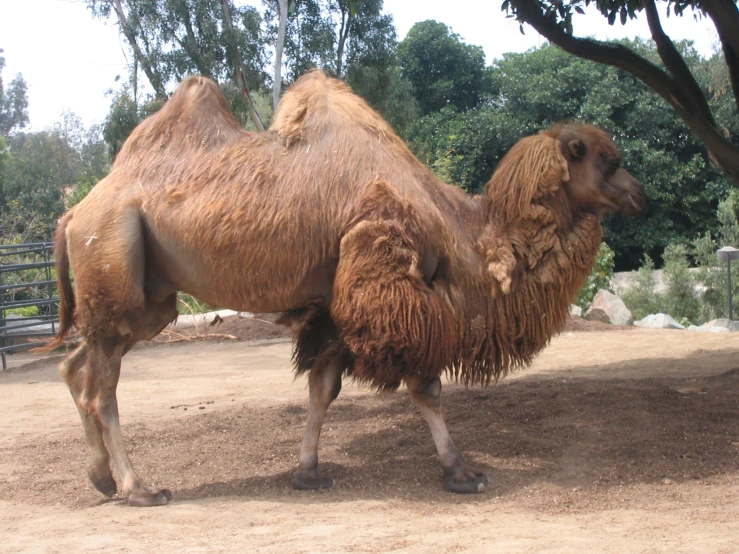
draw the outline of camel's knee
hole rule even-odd
[[[425,379],[416,377],[407,380],[408,389],[412,399],[417,403],[432,408],[436,408],[440,407],[441,388],[441,382],[439,378],[430,378]]]
[[[316,400],[323,405],[327,405],[334,401],[340,393],[342,386],[342,380],[343,366],[340,357],[329,360],[325,365],[321,365],[312,369],[309,376],[309,385],[312,399]]]
[[[59,374],[67,384],[70,388],[79,370],[87,360],[87,344],[84,343],[79,346],[66,358],[59,364],[58,369]]]

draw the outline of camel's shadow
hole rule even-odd
[[[535,485],[562,491],[621,488],[628,485],[691,481],[739,470],[739,359],[736,355],[737,364],[721,374],[707,377],[686,377],[678,372],[674,377],[637,379],[549,378],[524,378],[483,390],[448,389],[444,395],[446,417],[456,444],[473,466],[486,472],[491,480],[486,494],[465,497],[477,501],[511,495]],[[459,502],[463,497],[447,493],[441,489],[441,472],[432,439],[422,418],[405,394],[359,397],[338,402],[332,408],[321,445],[321,469],[338,481],[334,489],[312,493],[292,491],[291,482],[304,413],[300,405],[281,406],[278,418],[293,431],[248,456],[267,456],[276,461],[271,472],[268,466],[258,475],[209,481],[174,491],[178,501],[227,496],[295,502],[332,502],[350,499],[416,499],[435,502]],[[651,365],[675,363],[669,358],[649,361]],[[613,369],[626,369],[631,362],[618,362]],[[271,430],[260,428],[265,438]],[[609,366],[599,368],[607,375]]]

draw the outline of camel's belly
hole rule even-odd
[[[210,305],[242,311],[263,312],[278,312],[302,307],[308,301],[320,298],[330,301],[338,257],[325,261],[319,259],[311,263],[309,255],[298,246],[287,252],[269,244],[254,245],[236,244],[213,249],[203,248],[198,250],[178,241],[167,240],[164,234],[148,228],[146,243],[147,258],[146,267],[147,290],[169,291],[178,290],[189,294]],[[158,296],[167,294],[159,291]]]

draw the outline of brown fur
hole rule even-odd
[[[216,86],[204,78],[188,78],[159,113],[141,123],[126,143],[108,176],[63,222],[72,226],[70,252],[95,249],[91,256],[75,256],[77,287],[84,297],[74,317],[87,338],[113,333],[111,324],[146,309],[148,291],[159,297],[179,288],[216,305],[271,311],[299,309],[319,298],[329,305],[341,339],[353,354],[355,375],[381,388],[396,386],[408,372],[436,374],[448,367],[466,383],[485,383],[528,361],[563,324],[567,306],[586,275],[600,240],[600,228],[593,214],[572,214],[562,187],[569,178],[568,164],[555,137],[564,127],[520,141],[503,160],[482,197],[468,198],[458,189],[443,184],[418,163],[386,123],[343,84],[315,71],[299,80],[285,96],[267,134],[254,135],[240,129]],[[434,283],[424,279],[417,267],[423,256],[437,258],[442,269]],[[532,304],[542,315],[534,322],[528,316]],[[223,280],[222,275],[240,276],[247,267],[250,277]],[[70,327],[64,323],[54,344],[58,344]],[[63,297],[74,305],[70,291],[63,290]],[[58,241],[61,261],[66,250]],[[314,359],[312,353],[296,359]]]
[[[623,170],[614,168],[619,152],[604,132],[585,126],[561,126],[518,143],[501,163],[482,196],[472,197],[442,182],[418,162],[390,127],[345,85],[316,71],[299,79],[285,94],[268,132],[258,135],[241,130],[216,85],[204,78],[189,78],[161,110],[137,127],[120,152],[108,176],[64,217],[56,238],[62,321],[51,347],[61,343],[74,321],[86,342],[63,367],[79,409],[96,420],[83,419],[95,461],[93,483],[107,495],[114,485],[102,444],[113,453],[133,504],[148,505],[167,502],[167,495],[140,482],[122,446],[115,397],[121,356],[137,341],[155,335],[176,316],[174,293],[182,290],[212,305],[252,311],[285,312],[281,321],[296,331],[295,363],[298,373],[311,369],[311,410],[295,486],[324,486],[315,469],[317,438],[325,411],[339,389],[342,371],[378,389],[394,389],[404,381],[414,390],[453,470],[449,490],[478,492],[482,478],[467,470],[443,430],[437,395],[427,401],[421,391],[436,390],[434,382],[444,370],[467,384],[485,384],[528,362],[564,324],[570,302],[587,275],[601,239],[599,216],[609,211],[636,214],[645,204],[639,184]],[[70,288],[69,271],[75,274],[76,292]]]

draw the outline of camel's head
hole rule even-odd
[[[604,131],[588,125],[559,125],[545,132],[558,142],[562,154],[567,163],[567,171],[569,178],[564,182],[563,186],[573,210],[593,213],[599,217],[609,213],[620,213],[626,216],[640,215],[646,208],[646,198],[639,182],[621,167],[621,156],[613,141]]]

